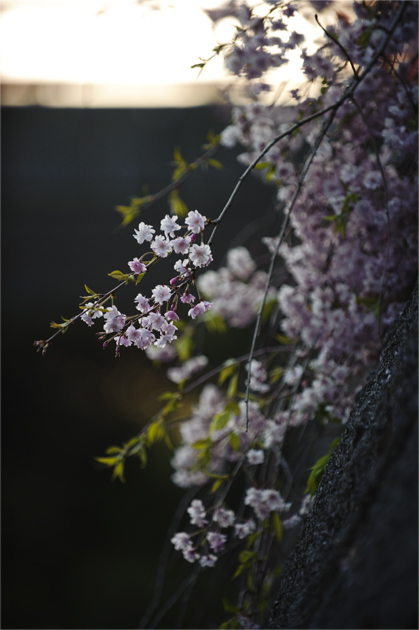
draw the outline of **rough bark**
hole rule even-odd
[[[417,602],[418,598],[418,542],[417,538],[418,448],[417,417],[418,413],[417,332],[418,286],[387,336],[379,361],[359,395],[341,439],[328,464],[294,552],[285,565],[277,600],[267,628],[418,628]]]

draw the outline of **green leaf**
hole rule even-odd
[[[194,330],[190,325],[186,326],[182,335],[178,339],[174,341],[174,345],[179,358],[180,362],[183,363],[188,360],[191,356],[194,346]]]
[[[181,153],[180,148],[179,146],[176,146],[174,150],[174,154],[173,155],[174,159],[177,164],[184,164],[186,163]]]
[[[257,556],[256,552],[252,552],[247,550],[243,550],[239,555],[239,562],[242,564],[247,563],[250,561],[254,562]]]
[[[234,397],[236,393],[237,389],[239,374],[238,370],[231,378],[227,391],[227,398],[230,399]]]
[[[216,480],[215,480],[211,488],[210,493],[215,493],[221,485],[223,482],[223,480],[222,479],[218,479]]]
[[[118,270],[116,270],[112,272],[107,275],[119,281],[126,280],[127,280],[129,274],[125,274],[122,272]]]
[[[123,449],[119,447],[115,446],[110,446],[112,447],[107,448],[105,452],[107,453],[105,454],[113,454],[122,452]]]
[[[223,596],[222,601],[223,607],[226,612],[230,612],[235,614],[240,612],[240,610],[236,605],[232,604],[228,598],[224,597]]]
[[[153,423],[148,427],[147,433],[147,437],[150,443],[150,445],[163,439],[165,433],[164,429],[161,424],[162,423],[158,421]]]
[[[269,384],[273,384],[277,382],[282,376],[284,372],[284,368],[277,366],[275,367],[269,371]]]
[[[122,483],[125,483],[124,474],[124,463],[125,462],[121,461],[115,465],[112,477],[112,480],[119,478]]]
[[[280,343],[286,345],[292,345],[298,343],[298,339],[296,339],[284,336],[280,334],[276,334],[275,339]]]
[[[210,432],[223,429],[227,424],[230,418],[230,413],[225,411],[224,412],[216,414],[211,422],[210,427]]]
[[[267,299],[263,308],[261,318],[262,324],[265,324],[269,319],[277,303],[277,299],[278,298],[274,297],[273,298],[269,298]]]
[[[192,443],[192,447],[197,450],[205,450],[209,448],[212,444],[212,442],[210,438],[206,438],[206,439],[197,440],[196,442]]]
[[[262,170],[271,166],[271,163],[269,162],[258,162],[254,167],[255,170]]]
[[[144,468],[146,467],[147,461],[147,452],[145,447],[142,444],[138,452],[138,457],[140,458],[141,462],[141,467]]]
[[[186,215],[188,211],[187,207],[183,200],[180,198],[179,193],[177,189],[174,189],[168,196],[168,200],[170,207],[171,213],[180,217],[182,217]],[[178,179],[182,173],[181,173],[174,179]],[[174,172],[174,176],[176,173],[181,167]],[[185,172],[186,168],[182,171]]]
[[[179,395],[177,392],[176,395],[170,400],[168,402],[165,406],[161,412],[163,416],[165,416],[173,411],[177,409],[181,406],[181,403],[179,399]]]
[[[134,437],[124,443],[124,448],[128,450],[139,443],[140,439],[139,437]]]
[[[239,564],[238,568],[237,569],[232,577],[232,581],[242,573],[247,570],[248,567],[244,564]]]
[[[223,481],[228,479],[229,477],[230,476],[226,474],[222,474],[214,473],[209,471],[205,471],[205,475],[210,478],[220,479]]]
[[[161,401],[166,400],[170,400],[174,398],[174,397],[178,398],[178,396],[177,392],[173,392],[167,391],[158,396],[158,400]]]
[[[168,431],[165,431],[164,438],[165,443],[169,450],[174,450],[174,447],[169,435],[167,432]]]
[[[97,296],[97,293],[89,288],[85,283],[84,287],[86,291],[89,295],[96,296]]]
[[[355,43],[362,48],[366,48],[370,40],[373,30],[372,28],[366,28],[357,39]]]
[[[339,444],[340,438],[336,438],[332,443],[328,453],[317,461],[311,469],[310,468],[311,472],[308,480],[306,490],[305,488],[305,493],[310,492],[311,497],[315,493],[322,478],[326,467],[328,462],[335,447]]]
[[[221,316],[216,313],[212,311],[206,311],[204,318],[204,322],[208,331],[208,332],[221,334],[227,332],[227,327],[225,321]]]
[[[249,549],[257,539],[258,538],[262,535],[263,531],[264,530],[261,530],[251,534],[247,537],[247,541],[246,545]]]
[[[232,432],[231,432],[229,436],[229,441],[231,446],[235,452],[239,452],[240,448],[240,438],[236,433]]]
[[[54,321],[50,322],[50,327],[58,329],[62,329],[64,332],[64,329],[69,325],[67,319],[64,323],[60,324],[59,324],[55,322]]]
[[[237,362],[233,359],[228,359],[230,360],[225,361],[224,366],[225,366],[221,371],[218,378],[218,386],[222,386],[226,379],[232,375],[237,369],[238,371],[238,366]]]
[[[211,158],[210,158],[206,161],[208,161],[208,164],[217,169],[219,169],[218,170],[223,168],[223,165],[218,160]]]
[[[224,410],[225,412],[229,412],[234,415],[239,415],[240,411],[240,408],[237,402],[231,401],[227,403]]]
[[[283,533],[283,529],[282,522],[277,512],[273,512],[271,518],[271,525],[272,531],[273,531],[278,542],[281,542]]]

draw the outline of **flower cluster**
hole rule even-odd
[[[213,303],[213,311],[233,327],[242,328],[254,321],[263,299],[275,299],[280,313],[279,330],[295,348],[288,361],[277,364],[269,371],[269,353],[247,364],[248,387],[256,401],[230,403],[220,385],[205,385],[192,416],[180,426],[181,443],[172,459],[174,483],[182,487],[203,486],[211,476],[223,475],[239,462],[250,478],[260,481],[246,488],[243,505],[253,510],[254,519],[234,524],[236,536],[243,540],[262,527],[260,522],[272,522],[272,514],[292,512],[293,504],[282,497],[279,483],[266,489],[264,471],[287,467],[281,452],[288,429],[305,425],[309,420],[345,422],[353,403],[355,386],[361,384],[365,370],[377,357],[383,332],[391,325],[405,301],[417,274],[417,182],[414,168],[417,151],[417,88],[409,66],[408,43],[417,29],[417,9],[409,2],[385,54],[336,110],[331,128],[323,134],[321,121],[313,120],[305,125],[305,134],[295,133],[276,142],[263,156],[268,182],[277,186],[278,210],[289,213],[293,236],[285,242],[271,236],[262,239],[272,257],[278,251],[289,278],[277,288],[264,271],[259,270],[245,247],[229,250],[225,267],[202,274],[197,283],[202,294]],[[301,47],[302,70],[309,81],[323,81],[319,99],[303,98],[296,89],[290,95],[298,104],[299,118],[309,117],[314,110],[333,106],[370,63],[389,31],[398,5],[378,3],[375,8],[355,3],[355,22],[341,21],[337,27],[329,28],[321,49],[310,55]],[[230,3],[226,11],[237,16],[242,26],[225,62],[231,71],[250,80],[261,77],[266,69],[280,63],[284,49],[304,43],[298,33],[291,33],[280,53],[271,50],[280,43],[270,38],[272,29],[285,29],[287,13],[276,19],[274,9],[266,19],[256,18],[249,8]],[[220,135],[225,148],[241,143],[247,151],[238,157],[243,164],[250,164],[272,139],[288,132],[294,114],[277,107],[267,107],[255,99],[251,104],[233,108],[232,123]],[[281,522],[284,530],[297,526],[309,509],[313,498],[308,493],[294,512]],[[216,554],[226,546],[225,534],[209,531],[204,542]],[[301,181],[299,159],[313,152],[305,178]],[[392,63],[403,55],[406,62],[397,61],[397,74]],[[213,11],[214,21],[223,16]],[[284,7],[271,3],[280,12]]]
[[[198,286],[201,293],[212,302],[212,311],[222,317],[233,327],[244,328],[255,320],[258,311],[267,287],[267,273],[261,270],[256,270],[256,265],[249,252],[245,247],[239,247],[229,250],[227,256],[227,267],[222,267],[217,271],[208,271],[198,277]],[[269,287],[267,296],[272,299],[276,296],[275,288]]]
[[[195,276],[212,262],[211,247],[203,241],[203,232],[210,221],[196,210],[188,214],[182,227],[177,216],[166,215],[160,224],[160,233],[142,221],[133,235],[139,245],[147,244],[150,250],[128,262],[131,274],[120,274],[124,280],[139,281],[159,259],[177,253],[176,274],[167,284],[157,284],[149,297],[139,293],[134,300],[138,314],[129,317],[97,295],[84,304],[81,319],[90,326],[102,316],[105,345],[114,338],[118,347],[136,345],[152,359],[173,360],[179,325],[178,305],[185,304],[190,321],[209,311],[232,328],[244,328],[256,320],[255,340],[259,335],[260,347],[253,345],[242,370],[243,357],[222,364],[217,384],[206,382],[189,417],[178,424],[180,440],[172,458],[173,482],[183,488],[197,486],[202,496],[209,481],[212,485],[205,501],[194,499],[187,510],[193,533],[177,532],[170,541],[188,562],[211,568],[230,545],[246,544],[236,575],[247,570],[248,587],[242,594],[243,605],[230,627],[254,627],[261,584],[253,584],[254,575],[267,576],[272,540],[281,541],[282,531],[297,526],[311,507],[314,490],[308,483],[305,497],[292,494],[292,474],[282,452],[288,432],[315,420],[322,427],[331,421],[345,423],[367,367],[377,358],[383,334],[396,318],[417,276],[417,63],[415,59],[418,15],[416,2],[353,2],[354,20],[340,18],[335,26],[318,29],[323,38],[316,52],[308,53],[303,35],[291,29],[291,19],[299,7],[295,3],[267,0],[255,9],[234,0],[223,7],[206,11],[214,22],[233,14],[240,24],[231,45],[221,45],[227,69],[248,82],[251,102],[233,109],[231,123],[221,134],[221,144],[228,148],[240,144],[245,148],[238,161],[253,167],[259,159],[259,172],[275,191],[278,213],[287,218],[279,236],[268,234],[262,240],[271,258],[270,272],[260,269],[244,246],[229,250],[224,267]],[[208,364],[206,356],[188,357],[180,365],[167,370],[168,379],[179,386],[157,421],[110,460],[119,465],[123,455],[139,454],[165,433],[164,418],[186,394],[185,381]],[[271,90],[267,71],[288,62],[287,52],[299,50],[307,88],[289,91],[293,107],[265,106],[258,95]],[[243,472],[243,498],[235,511],[226,507],[230,485]],[[310,2],[318,12],[331,3]],[[216,375],[217,369],[198,379],[199,383]],[[262,333],[261,313],[270,320]]]
[[[142,222],[134,232],[134,237],[138,244],[150,243],[151,252],[147,252],[139,258],[135,257],[128,265],[134,277],[147,272],[149,267],[161,258],[165,258],[173,252],[187,257],[176,262],[174,266],[177,275],[171,279],[169,285],[157,285],[149,298],[140,293],[133,299],[140,315],[128,317],[119,311],[115,306],[104,308],[91,302],[86,304],[81,317],[89,326],[93,324],[93,319],[103,316],[105,321],[103,329],[106,335],[112,335],[117,344],[117,353],[121,346],[135,346],[140,349],[145,350],[154,344],[158,349],[163,349],[177,339],[177,328],[175,323],[179,320],[177,309],[179,301],[189,305],[188,315],[193,319],[211,309],[211,303],[203,299],[193,306],[196,299],[191,290],[195,282],[196,269],[208,266],[213,259],[209,245],[195,242],[198,234],[202,235],[208,220],[196,210],[188,213],[185,221],[186,232],[181,236],[175,237],[175,233],[183,228],[178,223],[178,217],[166,215],[160,224],[161,234],[155,236],[155,228]],[[184,369],[184,373],[191,373],[199,368],[196,363]],[[167,309],[162,314],[162,308],[165,304]]]

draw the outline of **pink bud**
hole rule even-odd
[[[191,243],[192,245],[195,241],[197,237],[197,234],[196,233],[192,233],[190,239],[191,237]]]
[[[170,285],[172,286],[176,285],[177,281],[178,281],[178,277],[174,277],[176,278],[172,278],[170,281]]]

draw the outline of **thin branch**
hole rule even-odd
[[[156,626],[170,609],[182,595],[189,586],[195,582],[197,578],[197,574],[200,568],[197,564],[191,575],[183,580],[179,587],[160,609],[159,611],[153,619],[150,628],[155,628]]]
[[[42,354],[45,355],[46,350],[52,341],[57,335],[62,334],[67,330],[68,326],[82,316],[84,312],[92,310],[102,305],[109,297],[126,283],[125,279],[118,285],[100,297],[94,305],[83,310],[66,322],[67,325],[62,327],[55,333],[45,341],[43,340],[35,341],[33,345],[38,346],[38,352],[42,347]]]
[[[337,37],[334,36],[325,29],[322,25],[318,19],[317,13],[314,17],[317,23],[323,31],[327,37],[328,37],[339,47],[346,57],[350,64],[354,74],[355,78],[358,79],[358,72],[355,68],[351,59],[347,51],[346,50],[339,41]]]
[[[393,63],[387,57],[383,52],[382,57],[384,60],[390,67],[396,77],[397,78],[404,89],[406,93],[408,99],[415,113],[416,111],[417,113],[417,105],[414,101],[410,90],[396,69]]]
[[[161,600],[169,555],[172,547],[170,541],[177,529],[184,514],[186,507],[199,490],[195,488],[185,494],[179,503],[172,520],[169,528],[166,534],[165,541],[161,553],[154,588],[153,597],[137,628],[146,628],[149,620],[159,605]]]
[[[251,378],[250,365],[254,354],[256,341],[259,334],[262,313],[266,300],[272,276],[274,264],[279,251],[290,216],[299,195],[303,182],[320,145],[324,138],[335,116],[337,110],[335,108],[329,117],[323,125],[314,147],[310,154],[307,156],[306,161],[300,174],[297,187],[283,222],[278,238],[274,253],[272,255],[266,285],[264,296],[259,309],[253,335],[250,353],[249,352],[248,369],[249,377],[247,381],[245,402],[246,408],[246,432],[248,429],[248,407],[250,391]]]
[[[130,222],[144,210],[148,208],[155,203],[166,196],[171,192],[176,189],[188,179],[192,174],[195,171],[207,161],[219,148],[219,144],[212,146],[199,158],[194,162],[190,164],[190,168],[183,173],[180,177],[166,186],[157,193],[147,196],[148,200],[140,205],[139,209],[134,211]],[[122,224],[115,229],[119,229],[125,226]]]

